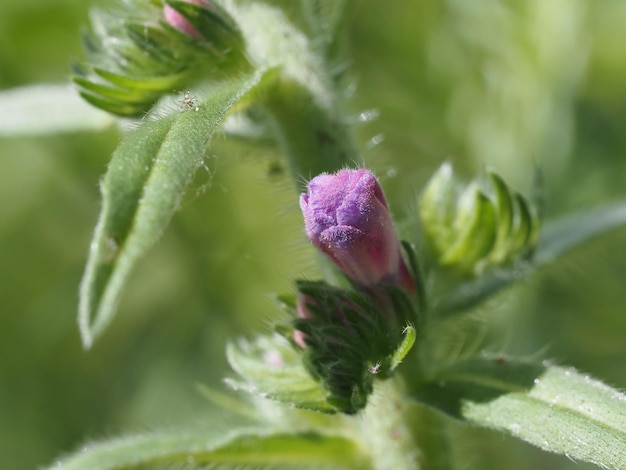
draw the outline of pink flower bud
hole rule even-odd
[[[204,39],[194,26],[182,15],[177,11],[168,5],[165,5],[163,11],[165,21],[171,26],[199,41]],[[210,4],[205,0],[182,0],[187,2],[210,7]]]
[[[300,196],[300,204],[304,217],[307,235],[310,241],[325,254],[353,281],[363,286],[372,287],[382,282],[397,283],[409,291],[414,291],[413,281],[401,256],[399,244],[382,190],[374,175],[366,169],[358,170],[342,170],[335,174],[322,174],[312,179],[308,186],[308,192]]]

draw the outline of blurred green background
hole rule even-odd
[[[288,291],[293,277],[316,274],[312,251],[304,240],[295,192],[287,178],[269,171],[280,157],[269,151],[217,139],[171,228],[134,275],[112,327],[90,352],[82,350],[75,319],[78,285],[99,206],[98,181],[120,136],[114,128],[103,132],[0,139],[0,469],[29,469],[45,466],[89,440],[191,421],[219,424],[220,417],[196,390],[196,383],[218,385],[227,371],[223,350],[226,339],[265,330],[277,313],[269,294]],[[370,166],[380,175],[400,227],[420,186],[443,160],[450,159],[467,178],[492,165],[518,190],[528,190],[536,164],[543,169],[547,217],[626,197],[626,1],[592,2],[577,0],[482,1],[354,0],[350,5],[347,22],[351,56],[345,60],[353,85],[344,91],[357,140]],[[573,365],[617,387],[626,389],[626,230],[620,230],[593,241],[497,299],[476,318],[490,329],[491,348],[528,355],[540,351],[557,362]],[[87,24],[88,3],[81,0],[3,0],[0,4],[0,89],[68,79],[71,60],[81,56],[80,29]],[[450,423],[460,469],[576,469],[593,468],[541,452],[505,436]],[[376,109],[379,118],[358,124],[360,112]]]

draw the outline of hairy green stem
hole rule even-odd
[[[363,414],[360,428],[373,461],[373,467],[377,470],[420,470],[423,466],[423,454],[417,443],[417,436],[411,422],[412,415],[410,401],[407,396],[403,382],[398,378],[379,382],[374,392],[370,397],[368,405]]]
[[[307,87],[293,80],[280,78],[264,97],[265,108],[273,119],[276,137],[287,159],[292,176],[300,190],[305,189],[306,181],[323,172],[333,172],[345,167],[362,165],[361,157],[349,131],[336,110],[323,105]]]
[[[447,437],[446,420],[440,413],[417,404],[409,398],[404,380],[397,376],[393,379],[378,382],[374,393],[370,396],[368,405],[360,417],[359,428],[362,440],[370,454],[373,468],[377,470],[452,470],[454,466]]]

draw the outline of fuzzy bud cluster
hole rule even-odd
[[[143,116],[163,95],[171,94],[173,90],[190,87],[203,69],[207,71],[205,77],[210,78],[211,73],[235,72],[248,69],[249,65],[244,51],[245,41],[237,24],[228,13],[211,0],[163,0],[163,7],[140,7],[141,2],[128,2],[128,8],[115,14],[99,10],[93,13],[94,29],[86,35],[85,44],[88,56],[86,64],[75,64],[73,80],[81,96],[87,101],[97,107],[117,115],[130,117]]]
[[[374,175],[366,169],[351,170],[347,169],[333,174],[322,174],[310,180],[306,194],[301,194],[300,203],[304,218],[306,233],[311,243],[338,267],[352,283],[354,290],[346,290],[331,286],[323,282],[298,281],[297,317],[294,323],[293,341],[302,351],[305,363],[312,375],[321,381],[329,393],[328,402],[344,413],[353,413],[363,408],[372,389],[374,379],[387,377],[393,369],[392,357],[402,341],[404,328],[415,321],[416,311],[413,299],[416,293],[416,284],[402,256],[400,246],[382,189]]]

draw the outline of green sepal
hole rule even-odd
[[[421,221],[421,225],[427,237],[427,241],[431,244],[439,256],[446,250],[450,243],[453,233],[452,223],[454,219],[455,202],[455,189],[452,165],[448,161],[441,165],[428,182],[419,199],[419,214]]]
[[[72,77],[72,81],[81,88],[81,90],[89,94],[104,97],[127,104],[143,105],[149,99],[155,100],[153,93],[147,93],[143,90],[123,88],[124,87],[114,87],[95,82],[79,76]]]
[[[145,105],[135,105],[118,101],[112,101],[97,95],[95,95],[83,91],[79,91],[79,95],[89,103],[104,111],[110,112],[119,116],[128,117],[136,117],[145,113]]]
[[[147,91],[160,92],[164,90],[169,90],[175,88],[187,75],[187,71],[184,71],[167,75],[147,77],[138,77],[122,75],[96,66],[93,70],[95,74],[115,85],[125,88],[138,89],[142,89]]]
[[[461,196],[457,208],[457,214],[453,223],[453,230],[458,233],[455,242],[441,255],[441,263],[445,265],[455,265],[467,270],[473,269],[492,249],[496,236],[495,230],[496,218],[495,210],[492,201],[475,185],[470,185]]]
[[[424,276],[418,258],[415,247],[406,241],[402,240],[401,245],[405,254],[415,287],[415,300],[418,314],[425,311],[428,305],[427,292],[424,283]],[[414,319],[409,320],[414,322]]]
[[[422,231],[426,237],[427,245],[433,252],[438,263],[466,277],[475,276],[492,267],[511,263],[518,259],[530,256],[538,238],[540,225],[538,213],[534,206],[518,193],[511,190],[499,175],[492,171],[488,171],[490,185],[483,189],[479,182],[470,183],[456,200],[457,189],[450,163],[444,163],[428,182],[420,197],[418,208]]]
[[[242,46],[243,40],[241,33],[235,22],[226,11],[214,2],[209,6],[178,0],[166,0],[164,3],[172,8],[182,15],[199,32],[206,42],[212,46],[215,50],[222,54],[236,50]]]
[[[365,407],[375,380],[388,378],[413,346],[415,329],[406,325],[416,320],[415,305],[403,290],[394,286],[387,286],[361,291],[349,291],[331,286],[321,281],[302,281],[296,281],[300,297],[299,317],[294,320],[293,328],[301,334],[305,345],[302,351],[304,364],[314,378],[322,383],[329,393],[328,401],[342,413],[353,414]]]
[[[510,255],[509,244],[509,237],[513,229],[514,215],[514,200],[510,190],[504,181],[498,174],[493,171],[489,171],[488,173],[495,195],[495,202],[496,212],[498,216],[496,232],[496,239],[492,250],[489,257],[490,262],[494,264],[498,264],[507,260]]]
[[[397,348],[389,358],[390,366],[390,371],[394,371],[401,363],[411,350],[415,343],[416,339],[416,329],[411,325],[409,325],[404,328],[403,333],[404,336],[402,341]]]
[[[159,26],[143,23],[139,23],[125,22],[126,33],[131,40],[138,49],[149,55],[151,59],[165,64],[169,69],[176,70],[180,65],[190,59],[191,54],[185,52],[184,46],[178,37],[171,34],[159,25]]]

